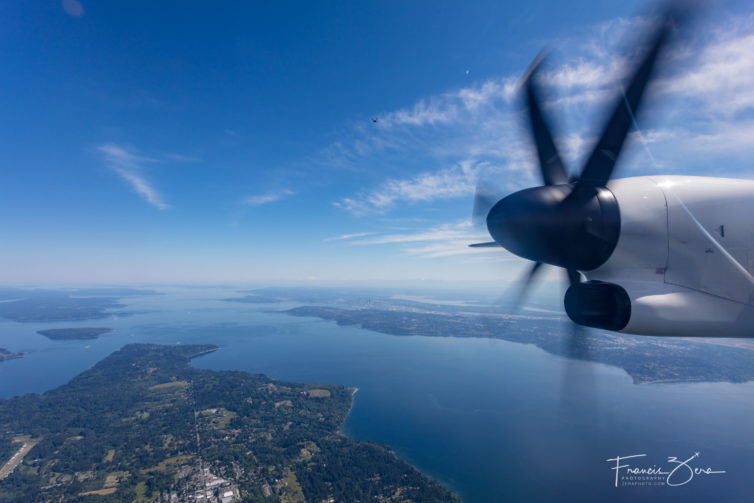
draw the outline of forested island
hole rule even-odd
[[[583,359],[622,367],[636,383],[710,381],[744,382],[754,379],[754,353],[750,345],[711,338],[685,339],[669,337],[652,337],[600,331],[590,331],[575,340],[580,347],[572,348],[566,342],[570,332],[567,321],[545,316],[493,315],[475,312],[430,312],[413,307],[388,309],[348,308],[317,306],[301,306],[282,312],[295,316],[310,316],[334,321],[339,325],[355,325],[365,329],[393,335],[417,335],[439,337],[466,337],[493,338],[522,343],[533,344],[553,354],[565,356],[583,355]]]
[[[351,407],[353,389],[335,385],[313,385],[284,382],[243,372],[202,370],[189,366],[189,358],[218,349],[214,346],[177,346],[127,345],[61,387],[45,393],[0,400],[0,454],[4,464],[0,469],[0,502],[89,501],[215,502],[260,501],[313,502],[330,501],[455,502],[460,501],[451,493],[397,457],[384,446],[354,441],[338,433]]]
[[[26,355],[22,353],[14,353],[4,348],[0,348],[0,361],[3,361],[11,359],[21,358]]]
[[[55,329],[39,330],[37,333],[45,336],[53,340],[83,340],[96,339],[101,335],[105,333],[111,332],[115,329],[109,328],[87,327],[83,328],[69,328]]]

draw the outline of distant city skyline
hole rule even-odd
[[[55,2],[15,2],[0,6],[0,36],[4,40],[3,119],[0,278],[3,284],[186,283],[245,283],[281,281],[504,281],[517,278],[526,263],[499,249],[468,249],[467,244],[490,238],[470,223],[474,187],[480,177],[499,187],[501,194],[540,183],[523,120],[517,86],[524,71],[545,45],[552,49],[543,77],[551,92],[545,108],[553,119],[567,164],[574,173],[589,151],[651,17],[653,4],[536,1],[510,5],[487,0],[469,5],[420,2],[225,4],[186,2],[177,7],[141,1],[98,3],[82,0]],[[667,54],[665,70],[658,75],[616,176],[680,174],[753,178],[754,169],[754,7],[742,1],[710,2],[702,16]]]

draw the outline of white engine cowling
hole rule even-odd
[[[615,179],[607,187],[615,195],[620,211],[620,235],[615,249],[607,261],[596,269],[584,272],[588,280],[577,288],[571,287],[566,296],[566,311],[574,321],[586,325],[638,334],[659,335],[736,337],[754,337],[754,181],[697,177],[664,176]]]

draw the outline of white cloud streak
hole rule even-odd
[[[354,213],[361,214],[371,212],[380,212],[393,205],[399,200],[411,203],[464,196],[473,193],[476,176],[479,168],[468,162],[462,162],[457,165],[433,173],[427,172],[421,173],[410,179],[395,179],[387,180],[378,189],[362,194],[356,198],[346,198],[334,204]]]
[[[474,229],[470,221],[459,221],[459,222],[440,224],[425,230],[375,235],[366,239],[360,239],[362,233],[344,236],[343,239],[347,239],[354,246],[396,245],[401,246],[404,253],[425,258],[433,258],[460,255],[484,254],[494,250],[499,256],[503,250],[498,248],[468,248],[469,244],[477,242],[489,241],[489,235],[482,231]]]
[[[361,232],[357,233],[345,234],[337,236],[324,239],[323,242],[327,242],[347,240],[368,236],[374,234],[374,232]]]
[[[126,148],[115,144],[104,144],[97,148],[104,155],[106,164],[112,171],[120,176],[124,180],[129,183],[135,192],[141,196],[150,204],[160,210],[165,210],[169,208],[169,204],[165,203],[160,194],[149,182],[146,178],[143,172],[145,171],[144,165],[150,163],[156,162],[156,159],[140,156],[135,154]]]
[[[250,206],[257,207],[279,201],[295,194],[293,191],[286,189],[280,191],[246,197],[243,201],[244,204]]]
[[[446,125],[461,120],[463,116],[489,106],[498,101],[505,102],[510,101],[515,95],[518,84],[518,79],[505,77],[500,79],[489,80],[479,85],[462,89],[425,100],[420,100],[412,107],[390,112],[380,117],[378,124],[379,129],[391,129],[402,126],[416,127]]]
[[[684,72],[660,82],[662,92],[697,101],[709,107],[708,112],[728,118],[744,110],[754,107],[754,32],[754,17],[747,20],[740,20],[738,29],[717,34],[718,39],[713,41],[702,50],[698,60]]]

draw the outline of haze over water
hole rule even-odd
[[[0,346],[28,354],[25,358],[0,363],[0,396],[7,397],[30,392],[42,392],[61,384],[124,345],[135,342],[166,344],[213,343],[221,350],[195,359],[194,366],[216,370],[243,370],[283,380],[334,383],[358,387],[352,411],[343,428],[354,439],[387,443],[399,455],[458,493],[466,502],[523,501],[607,501],[748,501],[751,490],[750,475],[754,469],[754,432],[750,420],[754,405],[754,384],[700,383],[635,385],[621,368],[579,361],[568,367],[576,386],[563,398],[566,360],[529,345],[489,339],[387,335],[311,318],[300,318],[274,312],[294,307],[299,303],[243,304],[219,300],[239,295],[232,289],[158,289],[167,295],[122,298],[131,317],[63,323],[22,323],[0,320]],[[726,472],[722,474],[698,474],[681,486],[614,487],[615,473],[606,459],[646,453],[646,457],[635,465],[671,467],[666,460],[672,455],[683,461],[698,453],[691,466]],[[96,340],[51,341],[35,332],[42,328],[101,326],[119,329]],[[676,482],[688,478],[679,471]]]

